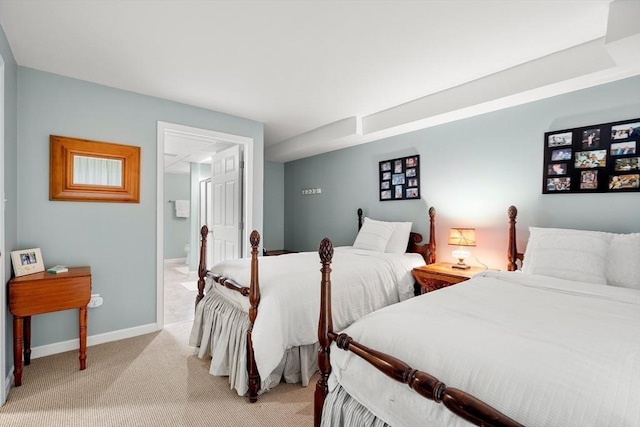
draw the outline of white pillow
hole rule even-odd
[[[633,233],[629,234],[614,234],[606,257],[605,272],[606,281],[609,285],[640,290],[640,233]]]
[[[393,223],[378,221],[365,217],[364,223],[357,236],[353,245],[354,248],[363,249],[380,252],[384,252],[388,241],[394,229]]]
[[[412,226],[412,222],[393,222],[391,223],[394,227],[393,233],[388,241],[384,252],[388,253],[403,254],[406,252],[408,244],[410,234]]]
[[[579,230],[529,227],[530,235],[525,254],[522,271],[526,273],[543,275],[570,280],[600,284],[606,284],[605,269],[605,260],[613,235],[609,233]]]

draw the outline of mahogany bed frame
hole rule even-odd
[[[258,265],[258,248],[260,241],[260,233],[255,230],[250,234],[251,254],[251,262],[250,283],[249,287],[241,285],[234,280],[209,271],[206,267],[206,258],[208,227],[204,225],[201,229],[201,236],[200,255],[198,271],[198,294],[195,302],[196,306],[204,296],[205,278],[210,278],[215,282],[227,288],[238,292],[242,295],[249,298],[249,327],[247,333],[247,366],[249,381],[248,387],[249,401],[252,403],[256,402],[260,385],[260,378],[255,361],[252,340],[252,328],[258,313],[258,308],[260,300],[260,295]],[[411,232],[407,249],[408,253],[419,253],[424,259],[427,264],[434,263],[436,254],[435,220],[436,210],[432,207],[428,210],[430,226],[430,235],[428,243],[421,245],[423,239],[422,234]],[[363,221],[363,209],[357,209],[359,231],[362,227]]]
[[[333,332],[331,308],[331,295],[330,266],[333,255],[333,246],[330,240],[325,238],[321,243],[318,251],[322,265],[321,296],[321,303],[318,333],[320,347],[318,351],[318,362],[320,377],[316,385],[314,400],[314,426],[319,427],[325,399],[328,393],[328,379],[331,372],[330,357],[330,345],[333,340],[339,349],[351,352],[364,359],[384,374],[397,381],[406,384],[420,395],[437,403],[441,403],[455,414],[478,426],[522,427],[522,425],[475,397],[461,390],[449,387],[433,376],[425,372],[414,369],[404,362],[389,355],[364,346],[346,334]],[[508,209],[509,222],[508,271],[516,270],[516,261],[524,258],[523,254],[517,252],[515,228],[517,209],[512,205]]]

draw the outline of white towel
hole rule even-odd
[[[184,218],[188,218],[190,213],[190,201],[188,200],[175,200],[175,211],[176,217]]]

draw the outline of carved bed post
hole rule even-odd
[[[357,211],[358,219],[358,232],[361,228],[363,223],[363,212],[361,208],[360,207]]]
[[[436,211],[434,207],[430,207],[428,211],[429,216],[430,220],[430,230],[429,245],[429,249],[428,264],[432,264],[436,262],[436,249],[435,226],[435,221]]]
[[[255,361],[252,340],[252,328],[258,313],[258,307],[260,300],[259,278],[258,269],[258,248],[260,241],[260,234],[254,229],[250,236],[250,243],[252,248],[251,255],[251,272],[249,296],[250,307],[249,310],[249,319],[250,323],[247,335],[247,360],[249,383],[249,399],[251,403],[257,402],[257,396],[260,385],[260,378]]]
[[[331,372],[330,359],[330,349],[331,339],[330,334],[333,335],[332,317],[331,310],[331,289],[330,274],[331,270],[330,266],[334,252],[332,243],[328,238],[324,238],[321,242],[318,251],[322,266],[321,270],[322,275],[321,284],[321,304],[318,331],[319,344],[318,357],[318,364],[320,373],[320,377],[316,385],[314,400],[314,426],[318,427],[320,424],[323,406],[328,390],[328,378]]]
[[[198,273],[199,279],[197,283],[198,289],[198,294],[196,298],[195,304],[197,305],[204,296],[205,279],[207,271],[206,266],[206,247],[207,243],[208,227],[206,225],[202,226],[200,233],[201,235],[200,257],[199,260]]]
[[[507,256],[508,260],[508,271],[513,271],[517,270],[516,261],[518,257],[516,243],[516,232],[515,227],[517,212],[517,208],[513,205],[508,208],[509,225],[508,240],[508,252]]]

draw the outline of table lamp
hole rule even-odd
[[[470,251],[464,247],[476,246],[475,228],[451,228],[448,240],[448,244],[458,246],[458,248],[452,252],[453,256],[458,259],[458,263],[452,265],[452,268],[463,269],[468,269],[471,267],[465,264],[464,260],[470,256]]]

